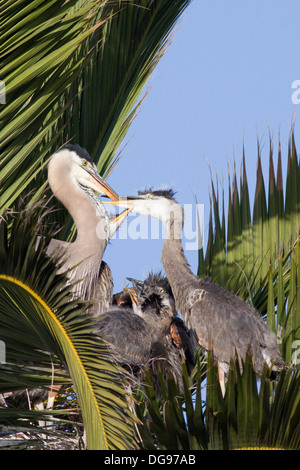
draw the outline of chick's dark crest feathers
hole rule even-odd
[[[152,287],[156,286],[160,286],[163,288],[164,288],[171,293],[171,288],[169,283],[166,277],[160,272],[156,273],[150,272],[143,284],[146,285],[148,285]]]
[[[160,272],[155,274],[151,271],[147,278],[144,282],[140,291],[139,295],[141,299],[150,299],[150,297],[156,296],[158,300],[168,296],[173,298],[172,290],[168,281],[166,277]]]

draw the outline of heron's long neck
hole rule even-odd
[[[76,210],[73,217],[72,211],[71,213],[77,228],[77,237],[74,246],[77,245],[92,253],[97,253],[101,252],[101,258],[107,243],[109,230],[108,217],[104,208],[101,202],[94,194],[92,190],[82,188],[79,190],[82,194],[80,196],[78,201],[76,201]]]
[[[186,298],[193,286],[197,285],[197,278],[191,270],[183,250],[181,237],[179,238],[178,234],[182,232],[183,222],[179,220],[174,222],[174,225],[171,224],[170,230],[167,229],[166,238],[163,247],[161,257],[162,263],[164,267],[166,275],[171,286],[177,310],[183,315],[185,314],[186,304]]]
[[[55,195],[63,204],[69,212],[75,223],[77,230],[77,236],[75,242],[69,244],[66,253],[66,262],[63,267],[70,268],[80,263],[75,269],[70,271],[70,280],[75,281],[82,280],[75,289],[78,296],[83,299],[89,297],[89,293],[98,277],[102,258],[108,239],[108,219],[104,208],[92,191],[82,188],[74,180],[70,179],[68,181],[64,180],[61,185],[57,180],[58,187],[52,188]]]

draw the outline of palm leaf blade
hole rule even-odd
[[[6,245],[6,256],[0,258],[0,321],[1,337],[7,346],[7,363],[0,367],[0,375],[5,378],[2,384],[2,391],[16,390],[21,385],[17,378],[11,383],[11,368],[27,368],[27,373],[22,375],[22,388],[32,387],[34,383],[38,386],[49,388],[58,373],[58,384],[63,378],[58,370],[67,370],[73,382],[78,398],[87,435],[88,448],[93,449],[122,448],[133,445],[132,434],[132,418],[129,412],[125,397],[125,380],[120,370],[114,363],[103,341],[93,334],[94,320],[84,314],[85,305],[71,300],[70,287],[65,287],[66,279],[64,275],[57,275],[57,267],[52,260],[45,255],[45,248],[53,232],[47,230],[36,250],[36,231],[39,226],[42,235],[43,221],[49,211],[40,205],[29,208],[14,216],[9,235],[2,235]],[[45,366],[44,379],[40,378]],[[52,374],[46,372],[53,369],[54,379]],[[116,424],[112,430],[111,423]],[[70,381],[67,375],[65,381]]]

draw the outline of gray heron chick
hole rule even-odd
[[[191,348],[189,334],[182,321],[177,317],[174,299],[167,279],[159,274],[157,275],[150,274],[144,282],[129,278],[135,287],[114,295],[114,301],[116,306],[112,306],[107,312],[103,313],[97,322],[96,332],[101,335],[108,344],[110,349],[118,363],[131,372],[137,377],[141,379],[144,369],[148,369],[155,389],[159,394],[159,385],[158,372],[160,371],[165,380],[172,377],[180,386],[182,379],[182,360],[187,360],[189,369],[193,365],[193,352]]]
[[[153,329],[155,329],[156,317],[152,312],[161,312],[163,309],[170,312],[171,318],[171,322],[165,336],[162,340],[164,342],[166,363],[167,368],[169,367],[178,383],[181,382],[182,368],[182,360],[186,363],[188,371],[191,372],[194,365],[194,355],[197,348],[194,333],[187,328],[183,321],[178,315],[175,306],[175,302],[171,288],[167,278],[160,273],[150,273],[145,281],[138,281],[131,278],[126,278],[133,283],[136,296],[136,309],[141,317],[145,319],[152,324]]]
[[[135,196],[121,197],[119,201],[107,202],[125,208],[131,208],[133,212],[157,218],[164,222],[166,233],[161,256],[162,263],[173,293],[177,311],[182,315],[187,326],[196,332],[200,347],[206,351],[211,350],[218,364],[220,383],[224,394],[224,383],[231,359],[237,357],[243,361],[250,350],[252,356],[253,368],[260,375],[265,364],[275,372],[287,366],[280,355],[275,334],[266,325],[255,309],[224,288],[206,278],[199,278],[191,270],[183,251],[182,242],[182,232],[184,220],[183,208],[175,201],[173,190],[165,190],[155,191],[147,190]]]
[[[99,317],[95,332],[103,337],[117,362],[127,370],[131,372],[140,380],[143,376],[143,372],[147,367],[155,389],[158,394],[160,389],[158,374],[160,371],[165,381],[169,378],[174,378],[178,385],[182,387],[182,361],[185,361],[190,372],[193,366],[194,349],[190,335],[182,320],[178,317],[175,308],[175,304],[171,289],[167,279],[159,274],[150,274],[145,281],[138,281],[131,278],[127,278],[132,282],[134,287],[114,295],[114,305]]]
[[[164,350],[162,343],[162,339],[170,328],[173,312],[163,308],[164,298],[163,294],[153,296],[152,300],[155,305],[148,314],[144,317],[135,309],[128,305],[128,299],[127,295],[122,295],[114,296],[118,305],[113,305],[96,320],[97,324],[95,331],[100,334],[108,344],[117,362],[129,370],[135,372],[149,366],[152,361],[163,356]]]

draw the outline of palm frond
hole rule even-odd
[[[19,196],[39,175],[54,147],[60,145],[64,141],[63,126],[57,128],[57,124],[68,108],[60,102],[84,65],[84,59],[76,55],[78,48],[101,22],[97,16],[99,11],[99,3],[95,1],[84,2],[80,5],[76,0],[55,2],[33,1],[21,5],[16,1],[3,2],[1,9],[1,39],[0,54],[2,66],[0,79],[5,83],[6,95],[6,104],[1,107],[0,118],[1,125],[0,138],[1,165],[0,169],[1,189],[1,214],[4,208],[11,207]]]
[[[57,265],[44,253],[52,233],[43,222],[49,212],[43,203],[23,210],[11,216],[13,220],[8,234],[3,236],[5,257],[1,256],[0,263],[0,335],[6,346],[6,363],[0,366],[1,384],[1,391],[6,392],[20,388],[40,387],[50,388],[53,383],[69,383],[69,379],[64,380],[59,371],[67,371],[74,385],[78,399],[87,436],[87,444],[89,449],[101,449],[114,448],[123,449],[133,446],[133,419],[128,409],[125,394],[125,380],[120,370],[113,361],[103,341],[93,334],[94,320],[84,313],[86,304],[71,301],[70,286],[66,286],[66,276],[57,274]],[[1,221],[1,232],[6,231],[6,222]],[[38,247],[36,239],[40,235]]]
[[[279,138],[277,169],[276,178],[273,161],[273,145],[270,139],[269,164],[269,187],[266,191],[261,162],[260,148],[258,144],[258,156],[256,186],[253,204],[250,203],[245,163],[245,153],[243,153],[240,183],[239,187],[235,170],[231,181],[230,176],[228,187],[229,202],[226,217],[224,215],[224,200],[220,202],[212,179],[212,207],[209,224],[209,238],[205,254],[202,248],[199,254],[198,276],[208,275],[215,281],[254,304],[262,316],[266,316],[268,326],[277,334],[285,359],[289,362],[293,353],[292,346],[296,340],[300,339],[300,329],[299,304],[300,300],[299,279],[299,249],[300,215],[299,193],[300,189],[300,169],[293,132],[291,132],[288,156],[287,178],[284,186],[282,178],[281,146]]]
[[[208,359],[206,388],[201,387],[201,377],[192,385],[183,369],[185,384],[184,394],[181,394],[174,381],[169,381],[166,393],[160,398],[156,397],[150,381],[144,395],[138,397],[137,412],[142,424],[139,428],[139,436],[140,448],[148,450],[204,450],[263,449],[300,449],[300,428],[299,424],[300,400],[300,371],[288,370],[283,372],[275,389],[270,385],[267,369],[258,383],[249,356],[241,369],[238,361],[232,361],[230,372],[224,397],[220,388],[217,369],[210,355]]]
[[[13,205],[22,192],[35,188],[34,201],[39,198],[46,185],[46,174],[43,170],[51,154],[67,141],[71,140],[86,148],[94,159],[101,174],[106,177],[120,155],[120,146],[132,121],[136,115],[143,98],[142,91],[149,77],[166,49],[170,33],[177,19],[191,0],[144,0],[137,5],[134,1],[105,2],[79,0],[51,2],[33,0],[27,4],[12,0],[4,2],[1,8],[0,56],[3,64],[0,77],[6,87],[6,104],[0,109],[0,148],[1,156],[0,177],[1,181],[0,212]],[[68,236],[72,224],[68,215],[64,212],[64,221],[70,222],[63,236]]]

